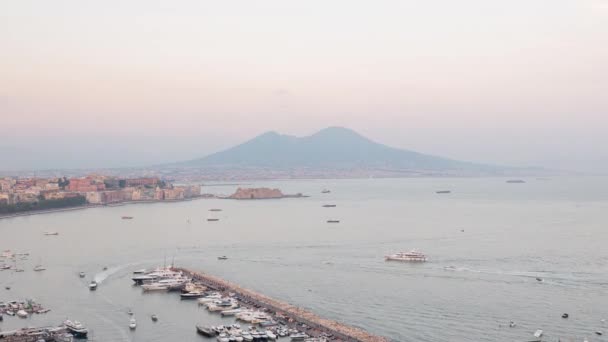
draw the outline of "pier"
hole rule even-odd
[[[323,334],[332,336],[335,340],[349,342],[389,342],[387,338],[373,335],[361,329],[354,327],[335,321],[323,318],[311,312],[288,303],[277,300],[243,287],[237,285],[215,276],[182,268],[174,268],[175,271],[180,271],[208,287],[218,291],[234,293],[238,299],[248,304],[275,312],[276,316],[283,317],[288,321],[306,327],[309,333],[313,335]]]

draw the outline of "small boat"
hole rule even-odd
[[[70,334],[71,333],[74,337],[79,338],[86,338],[88,333],[88,330],[84,325],[77,321],[73,321],[67,320],[64,323],[64,325]]]
[[[569,314],[568,313],[564,313],[564,315],[563,313],[561,317],[565,319],[569,317]]]
[[[323,205],[322,206],[322,207],[327,208],[337,207],[336,206],[335,204],[325,204]]]
[[[151,316],[152,321],[154,322],[158,321],[158,319],[157,315],[153,314]]]
[[[418,262],[424,262],[428,261],[426,255],[422,253],[415,250],[412,250],[408,252],[401,252],[390,255],[385,256],[385,261],[397,261]]]
[[[208,337],[212,337],[216,335],[215,331],[212,330],[212,328],[200,325],[196,325],[197,332],[202,335]]]
[[[133,216],[122,216],[121,218],[124,220],[128,220],[133,219]]]
[[[41,265],[36,265],[33,270],[36,271],[43,271],[47,269],[45,268]]]
[[[60,234],[57,232],[44,232],[44,235],[49,236],[56,236]]]
[[[132,310],[130,308],[127,312],[129,316],[130,314],[132,316],[134,314]]]
[[[340,220],[327,220],[327,223],[340,223]]]
[[[542,337],[543,333],[543,330],[539,329],[538,330],[537,329],[533,335],[534,337],[538,338]]]
[[[212,222],[219,221],[219,218],[207,218],[207,221]]]
[[[79,277],[81,278],[83,278],[87,275],[83,272],[79,272]]]
[[[5,286],[6,291],[7,290],[10,290],[12,288],[9,286]]]
[[[603,332],[598,330],[598,331],[595,332],[596,335],[601,336],[603,335]]]
[[[24,310],[18,310],[16,313],[17,316],[21,318],[26,318],[28,317],[28,313]]]
[[[98,284],[95,280],[91,281],[89,285],[89,289],[92,291],[96,290],[96,289],[98,285]]]
[[[129,322],[129,327],[131,330],[135,330],[137,326],[137,324],[135,318],[131,318]]]
[[[226,256],[220,256],[219,255],[218,260],[226,260],[229,258]]]
[[[525,181],[520,179],[514,179],[510,180],[507,180],[506,183],[517,184],[521,183],[525,183]]]
[[[133,271],[133,274],[142,274],[146,273],[146,269],[141,269]]]
[[[222,209],[216,208],[211,208],[213,209],[209,209],[209,211],[214,212],[218,212],[222,211]]]
[[[538,282],[542,282],[544,280],[542,278],[538,277],[536,277],[536,279]]]
[[[449,190],[440,190],[435,192],[438,194],[449,194],[452,192]]]
[[[105,266],[103,267],[103,271],[105,271],[109,269],[107,268],[109,267]]]
[[[327,189],[324,189],[320,192],[324,194],[331,193],[331,191]]]

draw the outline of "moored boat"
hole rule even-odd
[[[88,331],[88,330],[83,324],[78,321],[74,321],[66,320],[64,323],[64,325],[68,331],[69,332],[75,337],[79,338],[83,338],[87,337]]]
[[[26,318],[28,317],[28,313],[24,310],[18,310],[16,313],[17,316],[21,318]]]
[[[212,337],[216,335],[216,333],[209,327],[204,326],[200,325],[196,325],[197,332],[202,335],[208,337]]]

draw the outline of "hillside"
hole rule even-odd
[[[329,127],[307,137],[297,137],[270,132],[265,133],[234,147],[202,158],[176,164],[175,166],[198,167],[224,167],[228,168],[241,167],[254,167],[283,169],[290,168],[311,168],[315,169],[350,168],[381,169],[435,170],[461,170],[465,171],[480,170],[490,171],[493,167],[452,160],[448,159],[390,147],[370,140],[349,129],[340,127]]]

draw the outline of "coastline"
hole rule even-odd
[[[45,210],[37,210],[27,211],[3,215],[0,214],[0,220],[5,219],[27,216],[46,214],[53,213],[88,209],[92,208],[109,207],[115,207],[128,205],[133,204],[156,203],[168,203],[183,202],[201,199],[214,198],[216,197],[202,196],[198,196],[191,198],[186,199],[170,200],[150,200],[130,201],[120,202],[108,204],[89,204],[81,206],[60,208]]]

